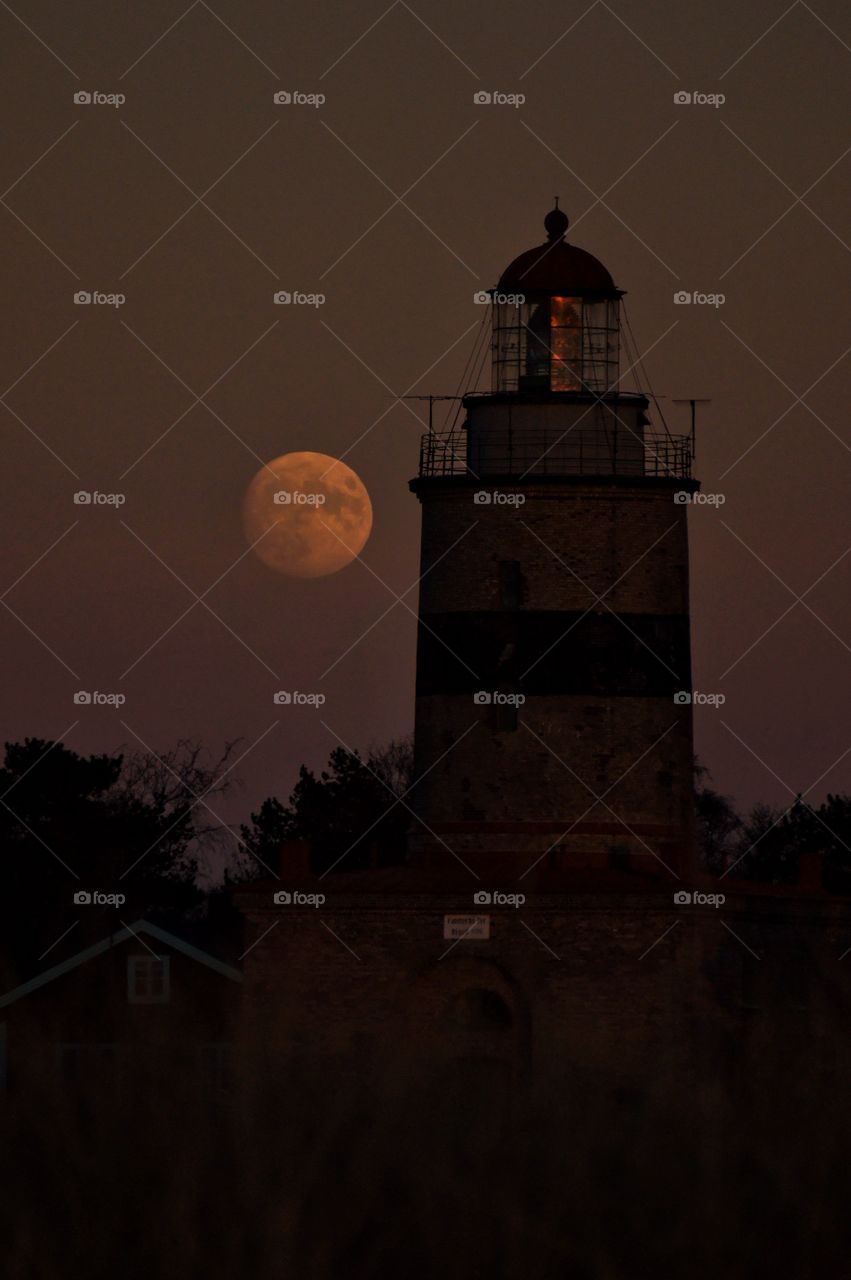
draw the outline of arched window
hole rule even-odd
[[[497,1031],[510,1029],[514,1022],[510,1007],[499,993],[490,989],[478,987],[468,989],[459,993],[452,1002],[451,1014],[457,1025],[471,1031]]]

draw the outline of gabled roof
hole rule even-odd
[[[173,949],[204,965],[232,981],[242,982],[241,972],[156,925],[144,920],[139,920],[130,925],[125,925],[118,931],[36,976],[0,998],[0,1008],[7,1006],[87,962],[91,959],[141,934],[145,934]]]

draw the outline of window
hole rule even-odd
[[[517,306],[513,303],[494,305],[493,352],[494,391],[545,390],[565,392],[587,391],[605,393],[616,386],[619,355],[619,301],[613,297],[538,296]]]
[[[151,955],[135,955],[128,958],[128,1000],[132,1003],[144,1003],[151,1004],[169,1002],[170,987],[169,957],[158,957]]]
[[[473,1031],[497,1031],[511,1028],[513,1021],[511,1010],[504,998],[497,992],[484,988],[471,988],[459,993],[454,999],[450,1008],[450,1015],[457,1026]]]

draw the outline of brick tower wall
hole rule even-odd
[[[415,740],[417,788],[413,805],[430,829],[458,851],[481,849],[531,851],[547,849],[571,823],[578,823],[564,845],[573,855],[622,847],[682,860],[692,822],[692,708],[674,703],[674,693],[691,689],[686,505],[674,502],[676,491],[696,488],[694,482],[663,479],[570,479],[483,485],[464,476],[412,481],[422,504],[422,548]],[[514,729],[512,711],[475,703],[476,691],[522,693]],[[415,849],[434,842],[422,826],[412,835]],[[521,496],[522,505],[493,499],[498,493]],[[492,501],[475,500],[484,489]]]

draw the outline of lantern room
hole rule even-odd
[[[652,392],[623,389],[619,370],[621,325],[631,370],[640,366],[621,305],[625,292],[617,288],[608,270],[596,257],[564,239],[570,221],[557,204],[544,218],[547,240],[513,259],[490,294],[492,383],[489,391],[470,390],[461,397],[465,418],[456,413],[448,432],[429,431],[422,439],[419,474],[424,477],[462,475],[478,481],[577,477],[662,478],[679,481],[690,476],[692,447],[688,437],[671,435],[657,401],[662,430],[655,428],[649,414]],[[473,356],[477,385],[488,334],[485,316]]]
[[[492,341],[493,392],[576,393],[603,395],[614,391],[618,380],[619,348],[619,301],[623,292],[617,289],[607,269],[594,256],[564,240],[570,219],[557,205],[544,218],[548,241],[519,255],[504,271],[496,289],[492,291],[493,315]]]

